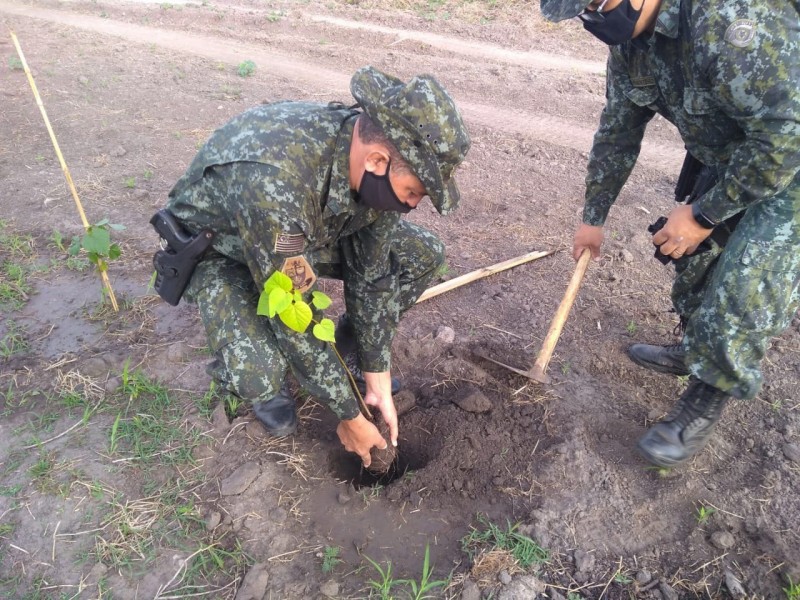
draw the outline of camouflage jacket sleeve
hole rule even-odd
[[[633,84],[627,71],[623,54],[616,48],[610,53],[607,66],[606,105],[602,113],[599,127],[595,135],[588,166],[583,222],[592,225],[603,225],[610,209],[627,179],[637,160],[646,126],[655,113],[647,105],[646,99]]]
[[[721,18],[710,24],[702,39],[696,42],[695,47],[702,49],[701,59],[705,64],[714,95],[722,110],[744,130],[744,138],[731,147],[731,155],[723,179],[697,202],[704,214],[717,223],[755,203],[780,193],[796,180],[800,166],[800,50],[800,16],[791,2],[777,3],[740,1],[736,3],[736,18]],[[736,26],[743,27],[736,36]]]
[[[363,370],[369,372],[382,372],[390,370],[391,360],[391,344],[399,320],[398,281],[397,268],[392,256],[393,233],[400,218],[400,213],[384,212],[371,224],[342,239],[340,243],[343,260],[343,275],[346,309],[355,330]]]

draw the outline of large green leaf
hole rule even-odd
[[[270,292],[269,297],[268,316],[271,318],[287,309],[292,304],[292,296],[281,288],[277,287]]]
[[[264,291],[269,294],[277,287],[288,293],[292,290],[293,285],[291,279],[283,273],[279,271],[275,271],[266,281],[264,287]]]
[[[335,342],[335,323],[330,319],[325,318],[315,325],[313,329],[313,335],[317,338],[323,341],[332,343]]]
[[[90,227],[85,235],[83,236],[82,243],[83,248],[88,252],[94,252],[100,255],[107,256],[109,253],[110,245],[110,235],[108,231],[101,227]]]
[[[322,292],[318,291],[312,291],[312,302],[315,307],[320,310],[324,310],[330,306],[332,302],[331,298]]]
[[[279,314],[281,321],[289,328],[300,333],[304,333],[312,320],[312,311],[310,306],[303,301],[299,301],[295,300],[291,305]]]

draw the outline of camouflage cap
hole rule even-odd
[[[589,5],[591,0],[540,0],[540,10],[543,16],[552,22],[556,22],[575,17],[585,9]]]
[[[416,76],[407,83],[370,67],[363,67],[356,72],[351,80],[350,88],[352,94],[367,115],[383,132],[409,164],[426,189],[434,206],[443,215],[455,209],[459,202],[460,194],[452,175],[455,168],[463,161],[471,142],[462,118],[451,97],[431,75]]]

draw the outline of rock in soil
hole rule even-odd
[[[245,463],[238,468],[230,475],[220,483],[220,491],[223,496],[237,495],[243,493],[260,474],[261,470],[259,464],[253,461],[250,461]]]
[[[397,451],[395,447],[391,444],[388,427],[384,421],[379,418],[376,425],[381,434],[387,442],[387,447],[383,450],[374,447],[371,451],[371,462],[368,470],[374,474],[382,475],[388,472],[395,460]]]
[[[269,577],[266,563],[257,563],[252,566],[245,576],[241,588],[236,596],[236,600],[261,600],[266,593]]]
[[[462,396],[455,398],[453,401],[458,407],[467,412],[476,413],[484,413],[490,411],[492,407],[491,401],[479,390],[475,389],[470,389]]]

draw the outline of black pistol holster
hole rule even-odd
[[[155,253],[153,260],[156,276],[154,287],[159,296],[172,306],[177,306],[190,280],[195,268],[214,239],[214,232],[206,229],[195,235],[190,235],[167,209],[161,209],[149,220],[165,244],[161,243],[163,248]]]
[[[719,178],[717,169],[705,165],[687,151],[675,190],[675,201],[689,205],[711,190],[716,184]],[[709,237],[720,246],[724,247],[729,237],[735,228],[743,213],[739,213],[719,224],[715,227]],[[648,231],[652,236],[668,222],[666,217],[660,216],[655,222],[648,226]],[[674,260],[671,256],[662,254],[658,245],[654,255],[662,264],[667,265]],[[711,249],[711,244],[705,239],[690,256],[700,254]]]

